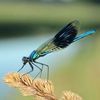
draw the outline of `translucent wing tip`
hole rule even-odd
[[[79,20],[75,19],[77,20],[73,20],[71,23],[79,24]]]
[[[79,20],[74,20],[69,24],[72,24],[75,28],[76,26],[76,28],[78,31],[80,27],[80,23]]]
[[[69,23],[72,24],[74,26],[79,25],[80,24],[79,20],[74,20],[71,22]]]

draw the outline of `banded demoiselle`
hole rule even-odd
[[[76,21],[73,21],[68,24],[63,28],[52,38],[44,43],[38,48],[32,52],[29,56],[30,57],[24,57],[22,58],[23,64],[23,65],[18,71],[18,72],[23,69],[24,66],[28,63],[30,65],[31,69],[32,70],[24,74],[28,74],[34,70],[34,67],[36,67],[41,71],[35,76],[37,77],[41,72],[42,74],[43,67],[44,66],[48,67],[47,68],[47,80],[49,77],[49,66],[45,64],[41,63],[35,60],[37,60],[37,59],[46,55],[55,51],[57,51],[65,48],[70,44],[85,37],[94,33],[95,33],[95,30],[94,29],[83,33],[79,35],[77,35],[79,26],[79,21],[75,20]],[[43,65],[42,66],[42,67],[38,66],[37,64]]]

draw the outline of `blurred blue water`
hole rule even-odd
[[[8,86],[5,85],[2,80],[3,80],[3,77],[9,72],[16,72],[22,65],[22,60],[21,60],[23,56],[29,56],[30,53],[39,46],[47,40],[51,38],[53,36],[49,35],[45,36],[41,35],[43,36],[31,36],[27,37],[13,38],[6,39],[0,40],[0,80],[2,84],[0,84],[0,97],[3,97],[7,92],[8,94],[9,89]],[[49,54],[48,55],[44,57],[39,59],[38,61],[48,64],[50,67],[50,73],[56,70],[57,70],[57,66],[59,66],[59,64],[64,63],[69,63],[78,50],[78,44],[76,43],[75,45],[71,45],[66,49],[59,51],[55,53]],[[30,70],[28,69],[31,67],[27,66],[25,68],[26,70]],[[24,68],[23,71],[24,73]],[[2,94],[1,92],[2,90]]]

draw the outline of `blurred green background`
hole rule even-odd
[[[80,28],[79,33],[81,33],[91,29],[96,29],[96,33],[93,35],[74,43],[67,48],[59,52],[48,55],[45,57],[38,60],[38,61],[46,63],[50,66],[50,79],[53,83],[55,87],[55,93],[58,97],[61,96],[63,90],[70,90],[77,93],[81,96],[82,96],[84,100],[100,100],[100,77],[99,79],[100,73],[100,34],[99,36],[100,28],[100,0],[83,0],[85,1],[79,0],[0,0],[0,67],[1,65],[0,70],[1,70],[0,75],[0,100],[32,100],[32,97],[23,97],[19,92],[14,89],[9,87],[4,83],[3,82],[3,77],[9,72],[14,72],[18,70],[22,64],[21,58],[24,56],[28,56],[30,53],[44,42],[52,37],[65,25],[71,21],[76,20],[76,19],[80,21]],[[28,65],[25,70],[29,69]]]

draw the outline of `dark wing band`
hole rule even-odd
[[[55,35],[54,40],[55,41],[53,41],[56,46],[61,48],[65,48],[67,46],[71,43],[72,43],[78,32],[78,26],[79,22],[76,20],[72,22],[67,25],[60,31]]]

